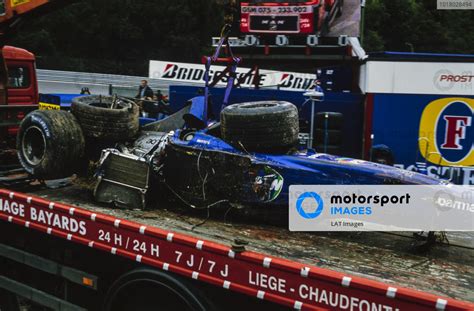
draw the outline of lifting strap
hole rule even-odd
[[[228,104],[229,99],[231,91],[233,87],[236,76],[237,65],[241,62],[241,58],[235,57],[233,53],[230,45],[228,41],[228,37],[231,29],[229,24],[226,24],[223,28],[221,32],[221,37],[218,43],[215,51],[212,56],[206,56],[202,58],[202,61],[205,65],[205,73],[204,77],[205,83],[205,89],[204,94],[205,100],[204,115],[207,120],[208,110],[209,93],[210,81],[210,68],[213,63],[227,63],[226,69],[223,73],[218,76],[219,80],[225,73],[229,72],[229,79],[228,77],[224,98],[222,103],[221,110],[225,108]],[[219,57],[221,50],[225,45],[226,57]],[[213,80],[212,87],[219,81],[214,78]]]

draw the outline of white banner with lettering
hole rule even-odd
[[[150,61],[149,70],[149,77],[153,79],[161,79],[170,81],[183,82],[194,84],[204,85],[205,66],[201,64],[182,63],[178,62],[154,61]],[[311,87],[316,78],[315,74],[288,72],[283,72],[268,70],[259,70],[259,86],[262,88],[275,88],[279,87],[282,90],[299,91],[303,91]],[[242,87],[250,87],[254,86],[255,72],[252,72],[241,84]],[[210,80],[212,81],[213,77],[225,70],[226,66],[212,66],[210,70]],[[237,77],[243,77],[252,70],[249,68],[240,68],[237,68]],[[222,79],[217,85],[222,86],[226,86],[226,80]]]
[[[383,93],[406,94],[428,94],[451,95],[474,95],[474,63],[445,63],[423,62],[401,62],[379,61],[369,61],[361,68],[361,89],[366,93]]]

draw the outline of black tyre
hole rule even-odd
[[[343,115],[342,113],[332,112],[320,112],[316,114],[315,121],[315,125],[316,129],[326,129],[326,127],[330,130],[340,130],[343,126]]]
[[[139,269],[130,272],[121,277],[112,285],[107,294],[103,309],[105,311],[126,311],[130,310],[145,311],[160,310],[164,311],[171,310],[196,311],[214,310],[215,308],[204,298],[204,294],[195,286],[182,278],[151,269]]]
[[[230,105],[221,112],[221,130],[223,139],[235,147],[241,149],[254,152],[266,152],[283,153],[287,152],[298,143],[299,125],[297,107],[288,102],[268,101],[253,102]]]
[[[76,118],[71,113],[63,111],[35,111],[27,115],[21,123],[17,139],[17,149],[20,162],[27,172],[36,177],[44,179],[51,179],[68,177],[77,171],[82,165],[84,154],[85,144],[83,134],[80,126]]]
[[[72,101],[71,110],[73,114],[77,117],[85,135],[87,137],[112,141],[128,140],[136,136],[139,130],[139,107],[133,101],[121,98],[115,99],[110,96],[93,95],[74,98]]]
[[[316,144],[321,145],[325,144],[330,145],[341,145],[342,143],[342,132],[338,130],[327,130],[327,131],[320,129],[316,129],[315,132],[315,138]]]

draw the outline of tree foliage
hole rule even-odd
[[[162,59],[178,61],[197,61],[208,47],[211,37],[219,32],[223,19],[222,10],[211,0],[84,0],[73,4],[22,25],[12,44],[29,49],[38,56],[38,66],[42,68],[83,71],[147,75],[149,59]]]
[[[198,62],[201,56],[209,53],[210,37],[218,35],[223,22],[224,9],[222,5],[225,1],[219,0],[82,0],[39,18],[29,20],[21,26],[12,44],[29,49],[38,56],[38,64],[40,68],[140,75],[147,75],[149,59],[191,62]],[[474,11],[441,11],[436,9],[436,0],[367,0],[365,11],[365,27],[364,46],[367,51],[391,50],[396,51],[410,51],[410,43],[416,52],[474,53]]]
[[[384,50],[399,51],[411,51],[411,44],[415,52],[465,53],[474,54],[474,10],[436,10],[436,1],[432,0],[367,0],[365,14],[365,26],[364,47],[369,51],[380,51]]]

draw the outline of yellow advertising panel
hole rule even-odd
[[[29,2],[32,0],[11,0],[11,7],[15,7]]]

